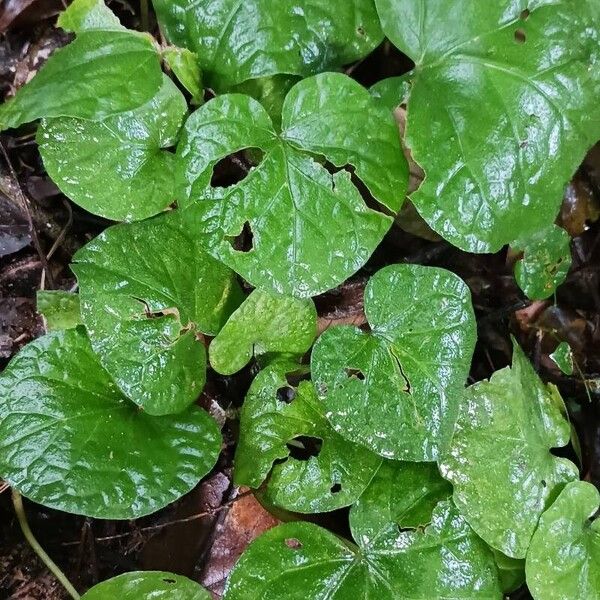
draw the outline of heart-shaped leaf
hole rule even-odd
[[[300,5],[293,0],[284,0],[268,3],[257,0],[220,0],[208,3],[189,0],[152,0],[159,20],[171,42],[194,51],[200,59],[202,70],[206,73],[209,86],[220,92],[247,80],[281,73],[305,77],[348,64],[365,56],[381,42],[383,37],[373,0],[306,0]]]
[[[228,321],[210,345],[210,364],[220,374],[230,375],[242,369],[252,358],[253,354],[257,356],[269,353],[274,353],[301,356],[309,350],[316,336],[317,330],[317,314],[313,301],[309,299],[300,299],[271,293],[257,289],[252,292],[240,307],[231,316]]]
[[[312,352],[311,365],[316,388],[326,407],[326,414],[336,431],[348,439],[364,445],[383,456],[400,460],[435,461],[449,443],[472,357],[476,338],[475,319],[468,288],[460,278],[445,270],[415,265],[392,265],[381,270],[372,277],[365,290],[365,312],[372,331],[365,332],[356,327],[344,326],[330,328],[319,338]]]
[[[57,117],[66,116],[84,119],[99,120],[118,113],[134,109],[151,100],[160,88],[163,80],[158,55],[149,36],[127,31],[88,30],[81,33],[71,44],[55,52],[32,80],[19,90],[15,97],[0,106],[0,130],[11,128],[44,117]]]
[[[349,164],[376,199],[390,210],[396,211],[403,202],[408,176],[406,161],[401,152],[397,128],[391,114],[360,85],[344,75],[328,73],[305,80],[293,87],[285,101],[282,118],[282,133],[276,133],[268,115],[259,103],[246,96],[226,95],[211,100],[192,115],[186,124],[178,155],[182,168],[182,197],[197,201],[202,214],[199,234],[211,254],[235,270],[254,286],[301,297],[315,295],[338,285],[362,266],[377,246],[392,223],[391,218],[368,207],[345,169],[333,174],[316,161],[315,154],[325,157],[339,168]],[[211,181],[214,166],[221,159],[244,148],[258,148],[264,152],[263,160],[238,184],[227,188],[213,187]],[[252,248],[239,248],[236,240],[243,232]]]
[[[171,80],[163,75],[163,85],[152,99],[141,107],[96,122],[82,119],[65,118],[44,120],[38,132],[39,149],[47,172],[65,195],[88,211],[110,219],[128,221],[146,218],[164,210],[173,202],[175,194],[174,166],[175,155],[162,149],[174,145],[187,111],[185,99]]]
[[[82,600],[140,600],[144,599],[161,600],[211,600],[211,595],[197,583],[185,577],[166,572],[154,571],[140,571],[122,574],[96,585],[82,596]]]
[[[421,215],[435,231],[461,249],[473,252],[491,252],[550,225],[555,219],[566,185],[592,144],[600,137],[600,35],[593,12],[595,0],[499,0],[492,3],[475,0],[375,0],[387,38],[416,63],[411,79],[406,142],[415,161],[425,170],[426,178],[411,198]]]
[[[524,249],[524,257],[515,264],[515,276],[520,287],[530,299],[545,299],[553,295],[557,288],[566,278],[571,265],[570,238],[565,230],[553,224],[551,226],[513,245],[513,248]]]
[[[39,290],[36,299],[38,312],[43,315],[46,329],[47,331],[73,328],[81,324],[80,303],[78,294],[68,292],[60,290],[49,291]]]
[[[469,599],[502,600],[502,594],[492,553],[472,531],[450,502],[442,502],[434,509],[431,525],[424,530],[399,531],[395,525],[381,536],[372,540],[353,527],[353,534],[358,543],[358,547],[311,523],[288,523],[270,530],[251,544],[237,564],[228,580],[223,600],[299,600],[307,597],[313,600],[424,600]]]
[[[514,558],[524,558],[541,514],[555,495],[557,486],[578,478],[578,470],[570,460],[554,456],[549,450],[567,445],[570,438],[570,428],[562,399],[555,386],[542,384],[520,347],[514,342],[513,366],[496,372],[489,381],[482,381],[470,387],[466,392],[449,453],[441,462],[441,472],[454,486],[454,501],[473,529],[493,547]]]
[[[532,539],[526,562],[527,584],[535,600],[554,600],[575,599],[600,600],[600,520],[591,518],[597,516],[600,503],[600,494],[594,486],[586,482],[574,482],[567,485],[552,505],[542,516],[537,529]]]
[[[109,228],[75,255],[73,269],[79,281],[82,319],[89,333],[91,342],[103,365],[126,395],[150,414],[157,415],[178,412],[197,399],[205,383],[206,355],[201,333],[215,335],[242,300],[242,294],[232,272],[204,252],[194,231],[192,210],[169,212],[147,221],[119,225]]]
[[[124,397],[101,366],[83,330],[79,328],[51,333],[27,345],[12,361],[0,377],[0,476],[28,498],[51,508],[104,519],[131,519],[151,513],[167,505],[192,489],[214,465],[220,450],[221,438],[216,422],[204,411],[194,406],[178,416],[151,417]]]
[[[310,381],[296,381],[303,368],[293,363],[284,362],[274,364],[259,373],[252,385],[242,408],[239,440],[235,458],[235,483],[257,488],[268,478],[264,499],[278,507],[298,512],[324,512],[350,505],[360,496],[381,464],[381,458],[362,447],[345,440],[334,431],[325,419],[323,406],[318,399]]]

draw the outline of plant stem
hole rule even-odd
[[[12,488],[12,498],[15,511],[18,521],[24,536],[31,547],[38,556],[64,587],[74,600],[80,600],[80,596],[68,579],[60,569],[43,549],[33,534],[29,526],[23,504],[22,497],[18,491]]]
[[[149,15],[148,0],[140,0],[140,6],[141,28],[144,32],[149,30]]]

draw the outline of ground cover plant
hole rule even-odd
[[[279,0],[154,0],[153,5],[75,0],[61,11],[51,33],[58,40],[0,106],[1,149],[6,172],[0,181],[0,249],[3,257],[37,255],[33,288],[42,324],[15,336],[9,328],[24,314],[7,291],[21,263],[0,269],[0,310],[5,310],[10,347],[0,384],[0,499],[12,498],[7,540],[18,526],[42,562],[72,598],[271,599],[469,599],[600,600],[600,407],[600,156],[594,146],[600,139],[600,6],[599,0]],[[36,216],[36,193],[49,215],[61,205],[70,217],[47,250]],[[47,587],[30,594],[13,578],[0,581],[11,597],[59,598]],[[0,22],[26,16],[30,2],[15,2]],[[55,535],[80,530],[80,542],[62,539],[54,562]],[[166,532],[172,524],[190,528],[169,542]],[[40,519],[51,544],[37,542]],[[97,548],[130,537],[133,545]],[[64,548],[79,548],[75,562]]]

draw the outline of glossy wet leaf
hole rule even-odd
[[[144,599],[161,600],[211,600],[211,595],[197,583],[185,577],[168,572],[152,571],[139,571],[122,574],[97,584],[82,596],[82,600],[140,600]]]
[[[68,116],[83,119],[100,120],[117,113],[134,109],[149,101],[157,92],[163,82],[158,56],[149,36],[127,31],[88,30],[83,32],[69,45],[56,51],[30,82],[20,88],[15,97],[0,105],[0,130],[16,127],[39,118]]]
[[[325,418],[323,408],[310,381],[293,381],[303,374],[303,368],[291,362],[275,363],[260,372],[250,388],[241,412],[240,433],[235,459],[235,484],[257,488],[268,478],[265,493],[266,501],[279,507],[297,512],[324,512],[350,505],[360,496],[381,464],[381,458],[362,447],[345,440],[332,429]]]
[[[527,584],[535,600],[558,600],[579,598],[589,600],[600,600],[600,521],[596,518],[600,503],[600,494],[592,484],[585,482],[574,482],[567,485],[552,505],[542,516],[538,527],[533,537],[526,562]]]
[[[63,193],[88,211],[112,220],[127,221],[143,219],[166,209],[175,200],[175,155],[164,149],[174,145],[187,112],[186,100],[169,77],[163,76],[163,84],[155,97],[141,107],[96,122],[82,119],[64,118],[43,120],[37,136],[40,152],[47,172]]]
[[[373,0],[306,0],[300,3],[290,0],[266,3],[261,0],[220,0],[209,2],[195,2],[191,0],[153,0],[158,19],[171,42],[183,47],[187,47],[198,55],[209,86],[219,92],[250,79],[279,74],[297,75],[303,77],[338,68],[364,57],[381,42],[383,37]]]
[[[440,464],[441,472],[454,486],[454,502],[473,528],[488,544],[513,558],[524,558],[539,519],[557,492],[557,487],[578,478],[578,471],[575,465],[567,459],[556,457],[549,450],[567,445],[570,438],[570,428],[563,401],[555,386],[543,384],[520,348],[515,341],[512,368],[508,367],[494,373],[490,380],[477,383],[466,391],[449,453]]]
[[[198,398],[205,383],[206,353],[201,334],[215,335],[242,300],[241,292],[232,272],[203,252],[195,233],[189,211],[174,211],[147,221],[118,225],[106,230],[77,253],[72,268],[79,280],[82,318],[101,362],[124,393],[147,412],[156,415],[173,413],[182,410]]]
[[[81,323],[79,294],[60,290],[46,291],[48,290],[38,290],[37,295],[37,311],[43,316],[46,329],[48,331],[74,328]]]
[[[182,195],[189,201],[197,201],[203,216],[199,234],[211,254],[235,270],[254,286],[301,297],[315,295],[338,285],[363,265],[382,239],[392,222],[390,217],[368,208],[346,169],[332,175],[315,159],[315,154],[322,155],[339,167],[349,164],[379,202],[395,212],[403,202],[408,175],[393,117],[358,84],[344,75],[328,73],[302,81],[292,88],[285,101],[282,118],[282,133],[276,133],[271,120],[261,105],[247,96],[225,95],[211,100],[192,115],[186,124],[178,152],[182,175]],[[239,184],[225,188],[211,186],[213,167],[221,159],[244,148],[258,148],[264,152],[262,160]],[[238,248],[236,237],[243,233],[251,247]]]
[[[372,541],[383,532],[395,526],[403,529],[425,527],[431,522],[432,514],[438,503],[451,497],[452,493],[452,486],[440,476],[436,463],[413,463],[385,460],[365,491],[351,510],[351,523],[353,530],[360,531],[360,535]]]
[[[502,599],[492,554],[482,541],[476,537],[450,502],[442,502],[435,509],[430,526],[423,531],[416,530],[400,531],[396,525],[379,538],[370,541],[353,528],[353,534],[358,543],[358,547],[311,523],[288,523],[272,529],[253,542],[242,556],[228,579],[224,600],[298,600],[306,598],[313,600],[391,600]]]
[[[311,362],[313,378],[318,392],[325,405],[327,417],[337,431],[348,439],[362,444],[385,457],[400,460],[435,461],[448,446],[472,359],[476,336],[475,320],[469,290],[462,280],[450,272],[437,268],[414,265],[392,265],[381,270],[372,277],[365,290],[365,311],[371,331],[365,332],[356,327],[346,326],[333,327],[324,332],[313,348]]]
[[[209,349],[211,366],[219,373],[229,375],[241,370],[251,359],[253,355],[257,357],[269,353],[301,356],[309,350],[317,334],[317,315],[314,303],[311,299],[299,299],[272,293],[257,289],[253,291],[232,315],[211,344]]]
[[[553,353],[550,354],[550,357],[553,361],[563,373],[569,376],[573,374],[574,362],[572,351],[569,344],[566,342],[561,342]]]
[[[513,245],[514,248],[524,249],[524,257],[515,264],[515,276],[519,286],[531,300],[540,300],[548,298],[553,295],[557,287],[566,279],[571,263],[570,237],[564,229],[551,224],[551,226]]]
[[[29,499],[52,508],[103,519],[130,519],[151,513],[167,505],[192,489],[213,466],[220,451],[221,437],[216,423],[204,410],[194,407],[176,416],[151,417],[125,398],[101,366],[82,328],[51,333],[26,345],[0,376],[0,476]]]
[[[550,225],[556,217],[566,185],[592,144],[600,137],[600,108],[597,101],[600,90],[600,38],[592,0],[535,0],[502,0],[492,3],[469,0],[375,0],[386,37],[416,63],[411,79],[406,142],[416,162],[426,171],[426,178],[411,198],[420,213],[435,231],[461,249],[473,252],[491,252]]]
[[[196,55],[187,49],[172,46],[166,48],[162,51],[162,55],[166,63],[180,82],[190,94],[192,104],[199,105],[203,103],[203,80],[201,71],[198,63],[198,59]]]
[[[59,16],[57,20],[57,26],[67,31],[78,34],[87,30],[124,30],[125,28],[121,25],[119,20],[116,16],[107,6],[104,0],[74,0]]]

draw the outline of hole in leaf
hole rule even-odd
[[[277,401],[288,404],[292,402],[296,395],[296,390],[292,387],[285,386],[278,389],[276,393]]]
[[[163,582],[171,584],[175,584],[176,582],[177,581],[171,578],[163,578]]]
[[[521,28],[520,28],[515,31],[514,36],[515,41],[519,44],[522,44],[526,42],[526,35],[525,31]]]
[[[520,15],[520,20],[524,21],[528,19],[531,13],[530,12],[527,8],[523,10]]]
[[[134,299],[142,304],[144,308],[144,316],[148,319],[154,319],[162,317],[169,315],[175,315],[179,320],[180,316],[179,311],[176,307],[171,307],[160,309],[155,310],[151,310],[147,302],[141,298],[133,297]]]
[[[284,542],[287,547],[291,549],[298,549],[302,548],[302,544],[298,539],[294,538],[289,538],[284,541]]]
[[[543,481],[542,479],[541,484],[544,488],[547,487],[547,483],[544,479]]]
[[[336,483],[330,488],[330,492],[333,494],[336,494],[342,491],[342,487],[340,483]]]
[[[225,188],[238,184],[246,178],[252,169],[261,163],[265,153],[260,148],[249,148],[231,154],[218,161],[214,166],[210,184],[212,187]]]
[[[359,26],[358,28],[357,26],[357,33],[362,36],[366,35],[365,34],[365,31],[363,26]]]
[[[294,372],[286,373],[285,377],[288,384],[292,387],[298,387],[301,381],[305,381],[310,379],[310,373],[308,372],[296,371],[298,372]]]
[[[348,378],[355,378],[359,380],[363,381],[365,380],[365,376],[363,372],[359,369],[351,368],[346,368],[345,371]]]
[[[286,444],[291,458],[302,461],[306,461],[313,457],[317,457],[322,449],[322,439],[308,436],[297,436],[291,440]]]
[[[253,248],[254,238],[250,223],[246,221],[243,226],[241,232],[236,236],[227,236],[226,238],[234,250],[245,253],[250,252]]]

